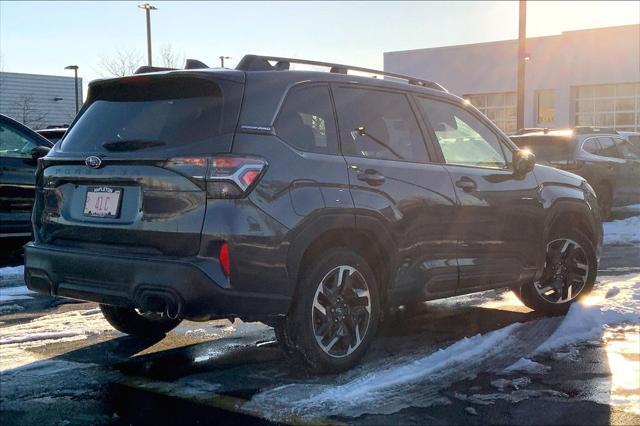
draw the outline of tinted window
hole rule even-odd
[[[583,148],[586,152],[597,155],[600,149],[600,147],[597,141],[598,140],[594,138],[588,140],[584,143]]]
[[[0,157],[27,158],[31,158],[31,150],[38,146],[38,144],[21,133],[9,126],[0,123]]]
[[[216,138],[234,132],[239,108],[239,93],[224,94],[220,85],[210,80],[190,78],[161,78],[135,77],[117,81],[106,87],[92,89],[93,99],[74,126],[69,130],[61,145],[61,150],[65,152],[112,152],[142,150],[153,152],[173,150],[179,155],[224,151],[228,147],[216,144]]]
[[[492,131],[476,118],[464,109],[449,103],[423,98],[418,99],[426,120],[431,124],[443,153],[445,160],[448,164],[456,164],[497,168],[505,168],[507,163],[499,139]]]
[[[334,92],[341,136],[342,148],[344,155],[353,155],[371,158],[417,162],[428,162],[428,157],[425,144],[418,126],[416,118],[405,95],[401,94],[361,89],[338,87]]]
[[[512,141],[521,149],[528,149],[536,155],[536,159],[542,162],[549,161],[565,161],[573,159],[576,147],[576,140],[569,136],[539,135],[537,136],[517,136],[511,137]]]
[[[337,135],[328,86],[304,86],[290,90],[276,123],[276,129],[279,137],[298,149],[305,151],[332,154],[337,154]]]
[[[600,137],[598,138],[601,148],[598,155],[606,157],[610,157],[619,158],[621,157],[615,144],[613,138],[609,137]]]

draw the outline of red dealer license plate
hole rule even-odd
[[[122,188],[102,187],[91,187],[87,189],[84,210],[84,215],[95,217],[117,218],[119,215],[122,191]]]

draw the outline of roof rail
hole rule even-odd
[[[535,127],[531,128],[522,128],[517,130],[513,135],[523,135],[529,133],[538,132],[542,132],[549,133],[547,132],[551,129],[548,128]]]
[[[291,63],[317,66],[328,67],[332,73],[347,74],[349,70],[386,76],[407,81],[410,84],[429,88],[447,92],[445,88],[439,84],[432,81],[420,79],[413,77],[401,74],[348,65],[324,62],[283,57],[252,55],[245,55],[236,67],[237,70],[246,71],[261,71],[288,70]],[[277,62],[271,66],[270,62]]]
[[[575,133],[578,134],[601,133],[606,134],[619,134],[616,130],[608,128],[602,128],[587,126],[576,126],[575,129]]]

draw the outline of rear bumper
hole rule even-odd
[[[199,257],[175,258],[124,255],[120,256],[109,254],[84,252],[32,242],[25,246],[25,280],[29,289],[47,294],[120,306],[136,307],[151,310],[162,309],[162,302],[175,303],[175,311],[182,318],[204,320],[217,317],[232,316],[255,319],[287,313],[290,299],[285,296],[234,291],[223,277],[216,277],[207,266],[216,260]]]

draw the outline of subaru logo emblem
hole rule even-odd
[[[93,168],[95,169],[99,168],[101,164],[101,160],[99,157],[95,156],[90,156],[85,159],[85,163],[87,167]]]

